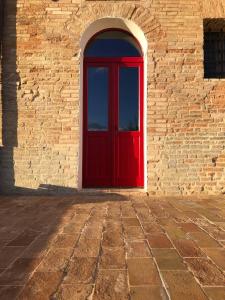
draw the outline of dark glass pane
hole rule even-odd
[[[123,57],[121,56],[133,57],[133,56],[137,57],[141,56],[141,50],[138,44],[134,38],[128,34],[124,32],[116,31],[107,31],[99,34],[94,40],[89,43],[85,51],[85,57]]]
[[[204,35],[204,62],[205,78],[224,78],[225,76],[225,70],[223,60],[224,62],[225,56],[225,37],[224,32],[205,32]]]
[[[139,128],[139,71],[138,67],[121,67],[119,73],[119,131],[137,131]]]
[[[108,76],[109,70],[105,67],[89,67],[88,70],[88,131],[104,131],[108,129]]]

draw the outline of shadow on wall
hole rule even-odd
[[[17,147],[17,129],[18,121],[17,98],[17,89],[20,81],[16,66],[16,0],[12,0],[8,1],[4,0],[1,3],[1,69],[1,76],[2,86],[1,90],[2,108],[2,145],[0,148],[0,190],[13,190],[15,185],[13,154],[14,148]]]
[[[0,125],[2,122],[2,144],[0,147],[0,193],[36,194],[54,194],[58,193],[65,194],[71,194],[77,192],[77,189],[58,186],[41,184],[38,189],[33,189],[17,187],[15,184],[14,163],[14,153],[15,149],[18,145],[17,133],[18,123],[18,113],[17,92],[21,87],[21,82],[20,77],[17,71],[17,51],[16,30],[17,0],[0,0],[0,20],[1,62],[0,66],[1,68],[1,97],[0,101],[2,113],[2,119]]]

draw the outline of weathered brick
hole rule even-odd
[[[141,28],[148,44],[146,71],[147,102],[145,106],[147,118],[146,127],[147,137],[146,154],[148,162],[147,166],[148,192],[154,195],[180,194],[184,195],[199,194],[220,194],[225,192],[224,182],[225,174],[224,144],[225,140],[224,83],[218,79],[204,79],[203,27],[203,18],[223,18],[225,6],[222,0],[209,1],[205,0],[178,1],[174,0],[162,1],[88,1],[66,0],[57,2],[33,0],[31,5],[29,1],[20,0],[16,1],[6,1],[2,67],[0,86],[0,108],[0,142],[2,146],[0,150],[0,190],[4,192],[73,193],[77,190],[80,173],[82,119],[81,115],[82,99],[80,67],[83,63],[80,46],[81,38],[88,25],[97,20],[106,17],[113,17],[130,20]],[[139,217],[141,221],[148,222],[148,216],[140,212]],[[215,219],[216,215],[210,215],[209,220]]]

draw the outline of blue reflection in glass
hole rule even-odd
[[[121,67],[119,73],[119,131],[137,131],[139,127],[139,71],[138,67]]]
[[[140,53],[137,48],[128,41],[127,40],[119,39],[96,39],[86,48],[85,53],[85,57],[124,57],[122,56],[131,57],[139,57]]]
[[[106,131],[108,128],[108,76],[109,70],[105,67],[89,67],[88,70],[88,131]]]

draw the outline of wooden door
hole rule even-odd
[[[111,58],[86,59],[84,66],[84,104],[83,127],[83,187],[143,187],[144,183],[143,160],[143,63],[141,58]]]

